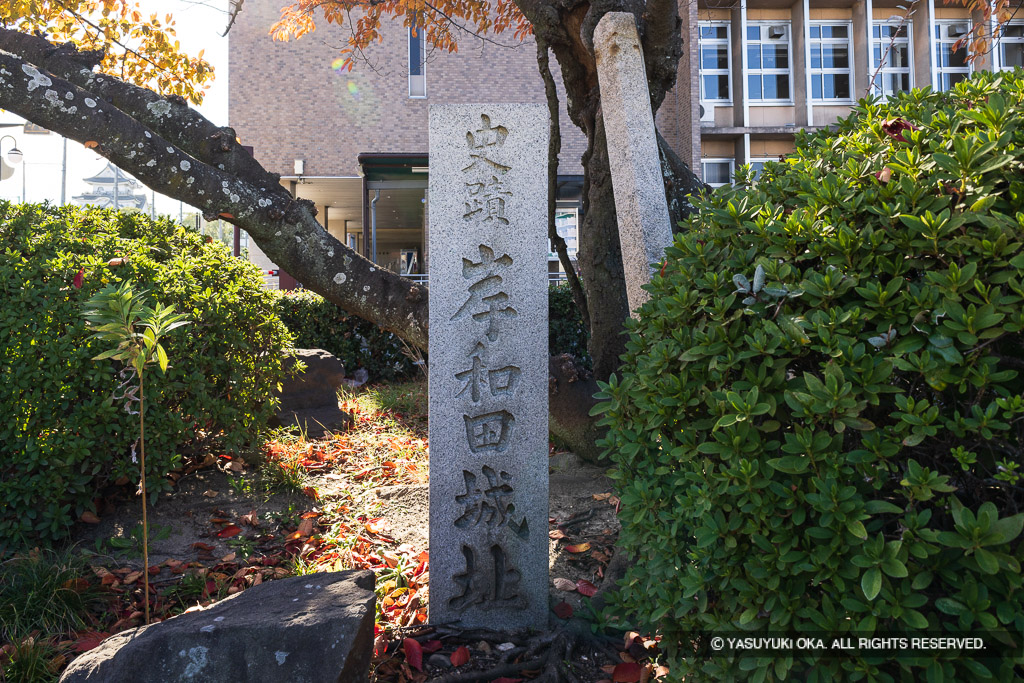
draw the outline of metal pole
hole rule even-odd
[[[155,190],[151,190],[151,218],[155,220]]]
[[[114,209],[119,211],[119,169],[115,164],[114,168],[115,172],[114,195]]]
[[[23,161],[22,164],[23,176],[22,199],[23,204],[27,202],[26,193],[26,171],[27,163]]]
[[[376,204],[380,197],[380,190],[376,189],[374,198],[370,201],[371,227],[371,260],[376,264],[377,254],[377,243],[376,220]]]
[[[67,165],[67,138],[63,137],[62,168],[61,193],[61,206],[65,206],[66,202],[66,187]]]

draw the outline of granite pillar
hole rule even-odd
[[[430,622],[503,630],[546,626],[548,610],[548,437],[547,182],[548,114],[545,105],[431,105],[429,116],[430,179],[429,183],[430,325],[429,360],[430,513]]]
[[[629,307],[634,311],[650,296],[641,287],[650,281],[652,263],[660,262],[672,240],[671,224],[666,200],[654,122],[642,51],[633,15],[625,12],[609,12],[602,17],[594,33],[594,43],[602,105]]]

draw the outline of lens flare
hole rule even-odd
[[[347,88],[349,93],[352,97],[356,99],[360,99],[360,94],[358,85],[353,81],[349,80],[347,84]]]
[[[336,58],[331,64],[331,68],[337,71],[340,71],[346,68],[349,60],[346,58]]]

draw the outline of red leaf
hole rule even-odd
[[[203,551],[212,551],[215,547],[211,545],[201,542],[197,542],[192,544],[192,548]]]
[[[80,520],[85,523],[92,524],[99,524],[101,520],[97,515],[90,511],[84,511],[80,517]]]
[[[566,546],[565,549],[567,552],[574,553],[581,553],[585,552],[591,548],[590,544],[585,542],[580,544]]]
[[[641,666],[635,662],[624,662],[615,666],[611,676],[614,683],[638,683],[641,676]]]
[[[469,649],[465,646],[461,646],[450,656],[450,660],[453,666],[456,667],[466,664],[470,658],[470,654]]]
[[[441,649],[442,645],[441,640],[430,640],[422,645],[422,650],[428,654],[436,652]]]
[[[233,219],[234,217],[231,213],[225,212],[221,212],[223,213],[218,214],[219,217],[227,219]]]
[[[79,635],[78,639],[74,643],[74,651],[81,653],[86,652],[98,646],[109,634],[105,632],[88,631]]]
[[[423,649],[419,642],[412,638],[405,638],[403,644],[406,660],[410,666],[422,672],[422,665]]]
[[[581,579],[582,580],[577,581],[576,588],[579,593],[587,597],[593,597],[598,590],[596,586],[589,581]]]
[[[221,538],[231,538],[238,535],[242,530],[239,526],[232,524],[225,527],[217,533],[217,536]]]
[[[77,289],[81,289],[83,285],[84,281],[84,269],[80,269],[74,277],[73,282],[73,286]]]
[[[561,619],[569,619],[573,614],[573,607],[564,601],[555,606],[553,609],[554,613]]]
[[[99,143],[97,141],[89,140],[84,143],[84,147],[88,149],[99,147],[98,146]]]
[[[525,679],[517,678],[500,677],[500,678],[495,679],[490,683],[520,683]]]

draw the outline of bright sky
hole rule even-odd
[[[204,58],[215,67],[216,79],[208,91],[200,111],[215,124],[226,125],[228,110],[228,39],[220,36],[227,23],[227,0],[137,0],[145,13],[173,14],[176,23],[177,37],[186,52],[193,55],[205,49]],[[23,186],[28,202],[49,200],[59,204],[61,192],[62,138],[56,134],[42,135],[23,134],[20,128],[0,128],[0,134],[14,135],[19,149],[24,153],[24,161],[15,170],[15,176],[0,182],[0,199],[22,200]],[[76,142],[68,140],[68,148],[66,197],[69,204],[72,197],[85,191],[90,187],[81,179],[98,174],[106,165],[106,160]],[[156,198],[157,214],[179,215],[179,202],[158,194]],[[0,109],[0,123],[22,122],[21,118]],[[12,144],[10,138],[0,141],[0,153],[6,154]],[[147,214],[152,194],[147,190]]]

